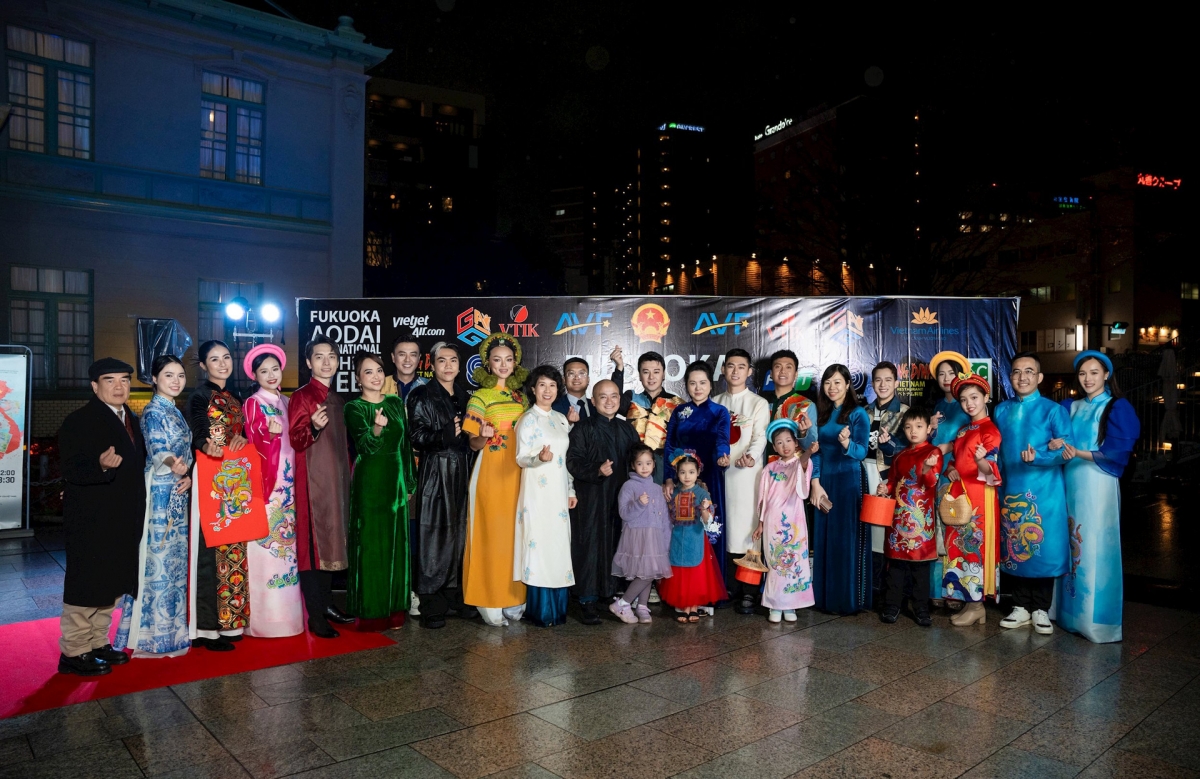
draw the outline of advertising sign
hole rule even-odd
[[[26,346],[0,345],[0,531],[20,530],[27,527],[29,489],[28,478],[28,454],[29,406],[32,354]]]
[[[548,363],[560,367],[566,357],[581,356],[590,364],[593,383],[609,376],[613,369],[609,354],[620,345],[626,360],[625,389],[641,390],[636,375],[637,356],[650,350],[664,355],[668,389],[683,395],[682,378],[687,363],[708,359],[719,372],[726,350],[743,347],[755,357],[755,388],[769,387],[769,357],[775,350],[790,349],[799,359],[801,389],[811,388],[827,365],[846,364],[860,393],[870,397],[870,370],[883,359],[897,364],[902,398],[920,397],[933,378],[927,361],[942,350],[954,350],[967,356],[997,384],[992,395],[998,401],[1010,395],[1008,362],[1016,350],[1019,298],[965,298],[841,297],[775,298],[658,296],[652,297],[538,297],[297,299],[301,344],[321,334],[338,344],[342,360],[332,388],[340,393],[357,393],[352,367],[354,353],[364,349],[385,356],[402,326],[414,331],[426,355],[419,371],[431,377],[428,348],[441,340],[459,346],[467,378],[479,363],[477,345],[493,332],[509,332],[521,341],[526,368]],[[308,371],[301,362],[301,382],[307,381]]]

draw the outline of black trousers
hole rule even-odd
[[[919,562],[891,559],[887,559],[888,570],[887,587],[885,602],[887,606],[901,607],[906,588],[911,590],[911,606],[915,612],[928,611],[930,598],[930,561]]]
[[[747,584],[737,579],[736,574],[739,568],[733,561],[742,557],[746,553],[726,553],[725,577],[726,587],[730,594],[730,600],[737,602],[747,596],[758,603],[760,592],[760,586]]]
[[[208,548],[201,537],[198,544],[196,564],[195,599],[196,627],[198,631],[219,631],[220,627],[218,608],[218,581],[216,559],[216,548]]]
[[[1013,576],[1009,576],[1008,579],[1015,604],[1031,612],[1036,610],[1049,611],[1052,601],[1055,581],[1055,577],[1044,577],[1032,578]]]
[[[454,586],[447,586],[431,593],[417,593],[420,600],[419,608],[422,617],[444,617],[451,609],[460,610],[464,607],[462,587]]]
[[[300,584],[306,607],[310,627],[320,630],[329,627],[325,612],[332,604],[332,594],[333,574],[329,571],[313,570],[299,571]]]

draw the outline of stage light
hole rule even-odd
[[[244,298],[239,296],[231,300],[225,307],[225,313],[228,318],[234,320],[242,320],[246,315],[249,305],[248,301]]]
[[[260,307],[259,312],[263,321],[272,324],[279,321],[281,317],[281,311],[278,305],[271,303],[265,303]]]

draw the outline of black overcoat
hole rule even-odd
[[[63,599],[66,604],[84,607],[108,607],[123,594],[136,595],[139,581],[138,563],[146,512],[146,489],[145,480],[146,450],[138,419],[126,405],[125,412],[131,422],[133,433],[132,441],[118,415],[94,396],[85,406],[69,415],[64,421],[59,433],[61,472],[65,482],[63,515],[65,535],[66,569]],[[111,445],[123,459],[119,467],[106,471],[101,470],[99,458]]]
[[[419,462],[417,491],[411,504],[418,530],[413,541],[414,576],[413,585],[418,595],[427,595],[446,588],[461,587],[461,570],[466,536],[470,451],[467,433],[455,434],[454,425],[455,416],[464,421],[469,394],[465,388],[457,385],[453,397],[435,380],[411,390],[406,401],[410,440]]]
[[[638,434],[624,418],[616,417],[610,420],[597,413],[576,423],[571,431],[566,460],[567,468],[573,478],[578,506],[570,512],[572,564],[575,581],[572,592],[578,598],[609,598],[617,592],[620,581],[611,576],[612,561],[619,541],[622,521],[619,515],[617,498],[621,487],[628,478],[628,457],[631,448],[639,442]],[[605,460],[612,460],[612,476],[604,476],[598,471]]]

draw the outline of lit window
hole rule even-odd
[[[960,233],[972,233],[972,226],[968,224],[963,224],[959,226]]]
[[[669,226],[671,223],[669,219],[664,219],[660,220],[661,225],[665,225]]]
[[[259,82],[205,71],[202,76],[202,93],[222,99],[201,99],[201,148],[200,173],[202,177],[256,184],[263,184],[262,156],[264,113],[261,106],[264,102],[264,85]],[[228,164],[231,122],[233,133],[233,167]]]
[[[1009,214],[1007,213],[1002,213],[999,215],[999,219],[1001,222],[1005,222],[1009,220]]]
[[[980,232],[989,232],[993,229],[992,225],[986,224],[982,224],[984,225],[980,225]]]
[[[6,38],[8,85],[8,101],[11,105],[9,128],[9,149],[52,154],[80,159],[92,159],[93,71],[89,44],[62,37],[9,25]],[[47,126],[57,129],[47,132]]]
[[[973,211],[964,211],[959,213],[959,218],[964,221],[973,218]]]
[[[441,208],[444,213],[449,213],[453,211],[454,205],[452,197],[442,197],[441,200]]]
[[[1181,282],[1181,299],[1190,300],[1200,300],[1200,283],[1192,282]]]
[[[669,236],[662,236],[661,238],[660,236],[660,241],[665,243],[669,243],[671,239],[670,238]]]
[[[663,201],[661,204],[662,207],[670,207],[671,203],[668,201]]]
[[[367,267],[388,268],[392,263],[392,239],[390,234],[373,231],[368,231],[366,237],[366,251],[365,260]]]
[[[563,216],[567,213],[565,209],[556,209],[555,212],[555,216]],[[594,213],[596,209],[593,209]]]

